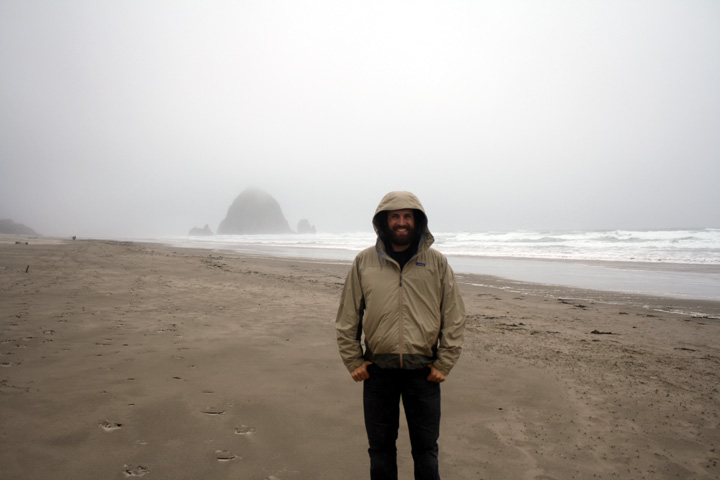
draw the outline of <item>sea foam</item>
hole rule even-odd
[[[495,232],[442,232],[434,233],[436,249],[449,256],[482,257],[498,257],[629,262],[640,262],[720,265],[720,229],[700,229],[696,230],[654,230],[638,231],[624,230],[602,231],[517,231]],[[351,259],[361,250],[375,243],[375,232],[357,232],[342,234],[320,233],[315,234],[265,235],[220,235],[205,237],[168,237],[158,240],[177,246],[252,251],[281,255],[285,252],[296,251],[298,255],[320,258]]]

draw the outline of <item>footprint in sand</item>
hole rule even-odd
[[[104,431],[108,432],[116,430],[122,428],[122,424],[106,421],[104,421],[98,424]]]
[[[220,462],[226,462],[234,460],[238,458],[238,457],[231,452],[227,450],[216,450],[215,455],[216,453],[216,459]]]
[[[150,473],[148,469],[143,466],[131,467],[128,465],[124,465],[124,469],[123,472],[126,477],[139,477],[144,475]]]
[[[225,410],[220,409],[213,407],[212,407],[205,409],[202,413],[209,415],[221,415],[225,413]]]
[[[248,435],[256,432],[256,428],[251,426],[241,425],[242,426],[236,427],[235,432],[236,435]]]

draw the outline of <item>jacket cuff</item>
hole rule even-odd
[[[432,364],[432,366],[443,374],[443,375],[448,376],[450,371],[450,369],[445,367],[442,365],[436,362]]]
[[[364,359],[361,359],[348,365],[346,365],[347,368],[350,373],[351,373],[356,369],[362,365],[365,361]]]

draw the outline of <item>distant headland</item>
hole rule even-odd
[[[31,236],[38,236],[40,235],[31,228],[20,223],[17,223],[10,219],[0,219],[0,234],[12,235]]]

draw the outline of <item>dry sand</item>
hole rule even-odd
[[[368,479],[368,463],[361,407],[361,385],[354,383],[340,361],[335,342],[334,317],[348,264],[265,258],[110,241],[0,243],[0,413],[0,477],[4,479],[122,479],[138,475],[150,479]],[[720,479],[719,385],[720,305],[634,297],[523,284],[486,277],[459,275],[468,313],[467,347],[443,388],[441,471],[444,479]],[[404,425],[399,440],[400,479],[412,479],[412,467]],[[673,308],[705,313],[705,318],[673,313]]]

